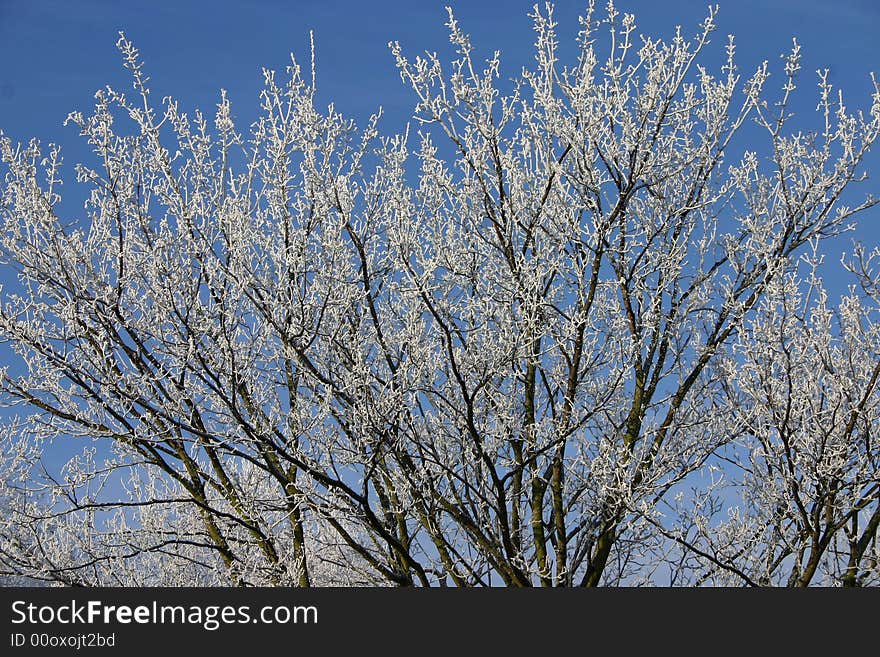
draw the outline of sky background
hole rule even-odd
[[[309,30],[315,30],[319,79],[323,91],[351,114],[367,113],[380,103],[403,116],[412,100],[398,79],[387,45],[394,38],[412,53],[447,48],[444,5],[451,4],[463,26],[484,54],[500,48],[506,72],[512,75],[531,58],[532,33],[528,16],[532,1],[479,1],[473,2],[378,0],[357,2],[348,0],[263,0],[254,2],[139,0],[0,0],[0,115],[4,131],[19,136],[56,134],[62,120],[70,109],[88,109],[93,91],[108,82],[125,80],[114,46],[118,30],[124,30],[143,54],[157,90],[183,98],[189,104],[211,106],[220,87],[228,88],[234,101],[251,105],[261,82],[260,67],[283,68],[291,51],[306,59]],[[740,60],[747,69],[766,57],[774,64],[796,35],[804,46],[806,72],[821,66],[831,67],[835,82],[864,94],[868,70],[880,67],[880,4],[873,0],[722,0],[715,42],[720,47],[727,32],[737,35]],[[705,14],[707,2],[691,0],[617,2],[620,10],[635,13],[642,31],[668,36],[677,23],[692,31]],[[576,19],[586,2],[556,2],[562,43],[570,42],[578,30]]]
[[[256,2],[139,0],[0,0],[0,130],[20,142],[34,137],[62,144],[68,180],[72,178],[72,164],[89,156],[74,127],[61,126],[70,110],[90,111],[95,91],[107,84],[127,91],[131,87],[114,44],[121,29],[141,52],[156,100],[173,95],[185,110],[201,108],[211,115],[222,88],[227,88],[240,129],[256,117],[262,66],[283,71],[292,52],[307,67],[310,29],[315,33],[319,103],[335,102],[338,109],[361,125],[381,105],[386,113],[380,127],[385,134],[403,131],[415,100],[400,80],[387,44],[398,39],[410,58],[428,49],[449,54],[444,5],[451,4],[464,30],[471,35],[479,56],[489,56],[496,48],[502,52],[502,75],[510,79],[532,60],[531,2],[404,0],[261,0]],[[849,107],[868,107],[871,69],[880,72],[880,2],[873,0],[721,0],[717,31],[709,48],[709,57],[720,57],[728,33],[737,36],[737,58],[742,72],[747,75],[765,58],[772,66],[771,89],[779,88],[782,60],[795,35],[803,46],[803,75],[795,109],[808,120],[816,104],[815,69],[830,67],[832,83],[844,89]],[[707,2],[692,0],[618,2],[618,10],[635,13],[640,32],[669,37],[678,23],[691,36],[705,15]],[[587,2],[563,0],[555,4],[564,64],[579,28],[577,19]],[[864,214],[858,237],[871,244],[880,242],[880,211]],[[838,255],[851,242],[849,237],[830,245]],[[875,152],[868,164],[880,175],[880,153]],[[880,183],[871,180],[869,187],[880,194]]]
[[[132,88],[115,46],[119,30],[124,31],[142,54],[155,103],[168,94],[180,100],[183,111],[201,108],[211,117],[222,87],[227,90],[240,131],[256,118],[263,67],[284,71],[292,52],[307,69],[309,57],[309,31],[314,31],[320,108],[330,102],[360,125],[381,105],[385,113],[379,129],[385,134],[403,132],[413,110],[414,96],[399,79],[387,42],[398,39],[409,58],[428,50],[451,56],[444,5],[451,4],[462,27],[473,39],[478,60],[498,49],[502,54],[502,77],[509,79],[533,61],[531,20],[528,16],[533,3],[524,1],[374,0],[261,0],[256,2],[140,0],[0,0],[0,130],[19,142],[35,137],[62,145],[65,158],[65,212],[81,207],[74,188],[72,166],[79,161],[90,162],[88,150],[73,126],[63,127],[64,118],[73,110],[90,113],[95,91],[108,84],[126,92]],[[802,75],[793,106],[800,124],[818,127],[815,69],[830,67],[832,84],[843,89],[849,109],[870,106],[870,71],[880,72],[880,2],[874,0],[722,0],[717,29],[703,62],[720,65],[727,33],[737,36],[737,61],[745,78],[766,58],[772,67],[768,90],[777,91],[782,81],[782,54],[790,50],[793,36],[802,44]],[[693,35],[706,13],[707,2],[694,0],[618,1],[618,10],[637,14],[638,32],[669,38],[680,24],[687,36]],[[880,207],[861,215],[859,230],[827,244],[826,282],[834,293],[843,292],[850,281],[840,277],[836,263],[855,237],[872,246],[880,243]],[[562,64],[574,62],[578,18],[587,2],[563,0],[555,4]],[[865,164],[877,174],[859,190],[880,195],[880,146]],[[604,0],[597,0],[599,14],[604,16]],[[757,147],[766,149],[766,138]]]

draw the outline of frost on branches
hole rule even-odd
[[[214,116],[186,116],[173,99],[152,100],[139,54],[123,35],[118,42],[134,91],[99,90],[93,112],[68,117],[94,151],[93,162],[76,167],[76,183],[89,191],[84,214],[60,216],[61,150],[2,139],[2,262],[0,399],[3,403],[0,569],[9,576],[88,585],[738,585],[879,584],[880,497],[880,254],[862,246],[846,260],[853,286],[838,303],[825,292],[819,273],[825,239],[850,229],[853,215],[879,202],[864,193],[862,159],[880,132],[880,86],[872,80],[873,105],[863,113],[849,109],[821,71],[811,133],[790,126],[800,58],[796,43],[770,91],[766,63],[750,74],[736,69],[732,37],[719,70],[702,65],[715,25],[715,7],[694,32],[678,30],[670,41],[638,36],[635,19],[609,5],[602,15],[590,8],[582,19],[575,61],[558,62],[556,27],[550,8],[534,12],[535,60],[512,85],[505,82],[498,54],[483,63],[450,12],[448,26],[457,58],[448,63],[431,54],[413,58],[392,42],[397,69],[417,100],[412,130],[383,137],[378,114],[360,130],[333,108],[316,108],[314,78],[293,62],[284,79],[266,70],[260,118],[249,127],[236,126],[225,93]],[[62,454],[76,454],[61,468],[50,466]]]

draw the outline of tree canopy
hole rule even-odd
[[[0,571],[70,584],[418,585],[862,585],[880,582],[880,397],[879,250],[861,245],[845,260],[853,287],[836,303],[824,289],[820,271],[826,240],[852,228],[855,215],[879,202],[864,190],[864,157],[880,132],[880,85],[873,81],[871,108],[852,111],[821,71],[814,127],[795,130],[789,105],[800,78],[800,46],[785,56],[780,85],[769,91],[770,65],[742,73],[730,37],[720,68],[708,65],[717,6],[692,33],[679,28],[670,40],[638,35],[634,16],[589,4],[577,36],[577,59],[561,63],[552,8],[534,12],[535,61],[509,85],[503,81],[499,54],[482,63],[451,12],[447,26],[457,56],[449,63],[430,53],[411,58],[396,41],[389,46],[416,103],[411,127],[386,135],[379,113],[360,129],[333,107],[316,107],[314,75],[292,60],[284,77],[266,69],[258,120],[238,127],[225,92],[212,116],[184,114],[170,97],[155,104],[138,50],[122,35],[117,43],[134,90],[101,89],[91,113],[68,116],[95,156],[76,167],[76,184],[88,192],[82,216],[61,216],[61,148],[0,138],[0,259],[5,283],[0,298],[0,341],[11,357],[0,371],[0,400],[9,407],[2,433],[3,516],[0,520]],[[41,466],[42,453],[61,443],[79,450],[59,473]]]

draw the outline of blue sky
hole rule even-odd
[[[67,168],[87,154],[74,129],[61,124],[71,110],[90,111],[94,91],[108,84],[124,89],[131,88],[115,47],[117,32],[122,29],[141,51],[156,100],[168,95],[181,99],[181,108],[213,110],[221,87],[227,89],[241,129],[255,116],[262,67],[284,70],[292,51],[306,64],[310,30],[314,30],[320,103],[335,102],[338,109],[361,124],[381,104],[386,112],[381,127],[386,134],[403,131],[415,100],[399,79],[387,43],[398,39],[410,56],[426,50],[448,51],[444,5],[451,4],[482,55],[502,50],[502,74],[512,78],[531,58],[530,1],[380,0],[260,0],[255,2],[139,0],[0,0],[0,130],[22,142],[34,136],[63,144]],[[728,33],[736,34],[740,69],[747,74],[763,59],[769,59],[773,72],[770,89],[782,82],[780,54],[788,50],[795,35],[803,45],[803,75],[796,108],[802,116],[811,114],[815,104],[815,68],[830,67],[832,82],[845,90],[849,107],[869,105],[869,70],[880,72],[880,2],[869,0],[718,0],[722,7],[710,52],[720,54]],[[620,0],[618,9],[636,14],[640,31],[668,37],[678,23],[691,35],[707,11],[705,0]],[[578,28],[576,19],[587,0],[556,2],[556,13],[563,50],[570,48]],[[880,243],[880,211],[865,214],[859,236],[871,244]],[[880,180],[880,152],[874,152],[868,164]],[[848,237],[833,244],[834,260],[850,241]],[[880,192],[880,182],[871,181],[871,188]]]
[[[362,118],[381,103],[388,111],[387,130],[400,130],[413,101],[397,75],[386,43],[398,39],[410,53],[447,48],[444,5],[451,3],[464,27],[484,54],[500,48],[506,72],[512,75],[531,58],[532,35],[527,14],[533,2],[410,0],[261,0],[256,2],[139,0],[0,0],[0,128],[18,140],[36,136],[68,143],[76,141],[73,129],[61,129],[61,122],[69,110],[88,110],[93,92],[106,83],[127,84],[114,46],[117,30],[124,30],[142,52],[158,98],[168,94],[181,98],[184,106],[213,107],[220,86],[228,89],[235,108],[254,110],[262,66],[283,69],[291,51],[306,59],[309,30],[315,30],[319,83],[324,96],[354,118]],[[774,65],[794,35],[804,44],[805,71],[828,65],[834,81],[849,90],[854,101],[865,100],[868,71],[880,68],[880,4],[873,0],[720,0],[721,10],[715,44],[720,47],[727,32],[737,35],[739,56],[745,70],[767,57]],[[617,3],[622,10],[636,13],[641,30],[668,35],[676,23],[693,29],[703,16],[707,2],[691,0],[631,0]],[[586,1],[556,3],[563,44],[577,33],[576,17]]]

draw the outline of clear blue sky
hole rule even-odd
[[[307,62],[309,30],[315,31],[320,102],[334,101],[342,112],[361,123],[380,103],[387,113],[382,125],[385,132],[402,131],[414,101],[399,79],[386,43],[399,39],[408,53],[448,49],[443,5],[452,4],[464,29],[471,34],[480,54],[502,50],[502,72],[510,78],[531,59],[532,33],[528,16],[532,1],[383,0],[259,0],[254,2],[159,0],[0,0],[0,129],[18,141],[35,136],[64,145],[67,165],[84,154],[74,129],[61,126],[69,110],[89,111],[94,91],[108,83],[126,90],[130,86],[114,46],[118,30],[124,30],[141,51],[156,100],[168,94],[180,99],[183,108],[213,110],[221,87],[227,89],[242,128],[255,114],[262,67],[284,69],[290,52]],[[719,53],[728,33],[736,34],[740,67],[746,73],[768,58],[779,82],[780,57],[796,35],[803,45],[804,60],[800,111],[808,114],[815,105],[815,68],[831,67],[833,83],[845,88],[850,107],[868,105],[869,70],[880,72],[880,1],[868,0],[719,0],[721,7],[713,48]],[[640,31],[667,36],[680,23],[691,33],[705,14],[707,2],[691,0],[620,0],[617,8],[637,14]],[[562,45],[570,45],[578,29],[576,18],[587,0],[556,2]],[[863,235],[871,243],[880,242],[880,212],[868,214]],[[880,152],[870,158],[880,180]],[[870,184],[880,193],[880,181]]]
[[[531,31],[527,14],[533,3],[524,1],[384,0],[260,0],[249,2],[189,0],[0,0],[0,128],[17,139],[36,135],[72,141],[72,131],[59,128],[68,110],[88,110],[93,92],[108,82],[126,83],[114,46],[117,31],[124,30],[142,52],[158,98],[168,94],[181,98],[185,106],[213,107],[220,87],[227,88],[236,107],[252,110],[261,81],[260,66],[283,69],[291,51],[306,59],[309,30],[315,30],[319,82],[324,95],[353,117],[364,115],[381,103],[389,110],[390,129],[400,125],[413,101],[398,79],[386,43],[396,38],[411,52],[447,48],[444,5],[451,3],[464,27],[484,54],[500,48],[506,72],[512,75],[530,58]],[[727,32],[738,36],[740,60],[746,68],[767,57],[774,65],[794,35],[804,44],[805,72],[821,66],[831,66],[834,80],[850,90],[854,100],[864,100],[868,71],[880,68],[880,3],[875,0],[719,0],[721,10],[715,42],[720,47]],[[668,35],[676,23],[693,29],[703,16],[708,3],[702,0],[618,1],[619,9],[636,13],[643,31]],[[577,32],[576,18],[586,1],[556,3],[563,43]]]

